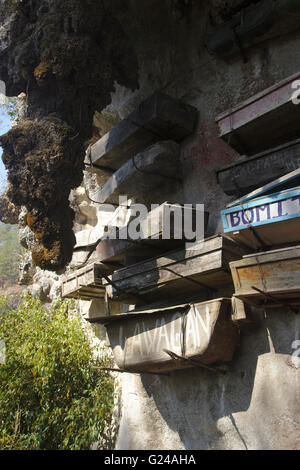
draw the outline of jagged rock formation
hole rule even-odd
[[[18,223],[19,213],[19,208],[14,205],[10,200],[6,191],[0,195],[0,221],[6,224],[16,224]]]
[[[28,211],[27,223],[38,241],[33,250],[33,261],[43,269],[60,270],[70,261],[75,240],[72,230],[74,214],[69,206],[68,197],[71,189],[79,185],[83,177],[84,144],[92,136],[94,112],[101,110],[111,102],[110,94],[114,89],[114,81],[133,89],[137,87],[137,62],[133,51],[114,12],[123,7],[120,1],[111,2],[95,0],[52,0],[0,0],[0,79],[6,82],[7,95],[17,95],[25,90],[27,96],[28,118],[2,137],[0,142],[4,149],[3,160],[6,165],[10,184],[9,197],[15,205],[25,205]]]

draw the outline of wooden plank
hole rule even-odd
[[[198,291],[207,287],[213,288],[231,282],[228,262],[235,259],[239,259],[246,251],[234,243],[230,240],[218,235],[203,241],[199,249],[182,250],[175,252],[171,252],[163,257],[154,259],[125,268],[115,272],[110,277],[114,287],[103,281],[111,298],[130,301],[136,295],[143,295],[151,292],[151,296],[156,296],[160,297],[169,295],[171,291],[174,295],[179,294],[182,290],[188,293]]]
[[[102,285],[102,276],[106,269],[104,266],[98,263],[93,263],[85,267],[74,272],[65,278],[62,283],[62,298],[80,298],[84,299],[95,298],[103,298],[105,293],[105,289]]]
[[[232,321],[237,324],[239,325],[247,323],[251,322],[250,321],[247,314],[247,308],[243,300],[234,296],[232,298]]]
[[[243,195],[251,191],[253,192],[247,195],[247,199],[241,196],[240,200],[242,202],[249,198],[264,194],[272,188],[272,183],[276,188],[276,183],[283,177],[288,178],[287,172],[292,178],[292,172],[299,171],[300,165],[300,138],[299,139],[269,150],[249,158],[245,157],[239,159],[231,165],[226,166],[216,172],[218,182],[221,186],[224,192],[229,195]],[[234,201],[227,206],[229,207],[238,204],[239,201]],[[255,189],[262,185],[261,191]],[[298,185],[298,182],[293,185]]]
[[[116,125],[109,133],[104,136],[95,144],[91,147],[91,160],[93,164],[116,170],[122,166],[126,161],[149,146],[161,140],[173,140],[179,143],[194,132],[197,116],[197,110],[193,107],[189,105],[181,103],[162,93],[158,92],[140,104],[138,108],[125,119]]]
[[[100,203],[111,203],[118,204],[120,195],[126,194],[128,198],[133,198],[138,202],[144,202],[145,198],[149,200],[149,191],[161,185],[167,185],[174,184],[174,178],[177,178],[180,173],[180,147],[175,141],[164,141],[156,143],[137,155],[132,159],[121,166],[105,183],[102,187],[92,194],[92,199]]]
[[[295,105],[292,101],[292,97],[295,90],[292,87],[293,81],[300,79],[300,74],[298,73],[275,86],[267,89],[231,110],[229,110],[216,118],[220,131],[220,137],[228,143],[240,153],[250,156],[276,146],[298,139],[299,131],[300,105]]]
[[[225,233],[232,238],[254,248],[298,242],[300,238],[299,234],[300,224],[300,188],[294,188],[289,190],[283,191],[263,197],[254,198],[244,203],[225,210],[221,211],[222,220]]]
[[[235,296],[244,300],[253,301],[253,304],[264,304],[271,305],[277,303],[270,301],[270,297],[266,297],[255,289],[266,293],[274,298],[280,305],[280,300],[287,301],[294,301],[300,298],[300,246],[295,247],[290,247],[283,250],[275,250],[270,252],[258,253],[252,256],[245,257],[241,260],[230,263],[231,272],[235,288]]]
[[[194,366],[190,363],[172,360],[165,350],[169,350],[176,354],[195,361],[200,365],[231,361],[238,339],[238,329],[230,319],[231,303],[230,299],[221,298],[211,301],[173,308],[147,314],[127,317],[126,314],[117,320],[106,324],[108,336],[114,355],[115,361],[119,368],[131,371],[169,371]]]
[[[299,11],[299,3],[295,0],[277,0],[276,2],[269,0],[259,1],[259,5],[253,5],[243,9],[239,12],[229,21],[224,23],[206,34],[204,40],[207,48],[213,53],[224,58],[228,58],[233,54],[240,54],[241,58],[246,60],[247,48],[277,36],[290,33],[299,29],[298,17]]]

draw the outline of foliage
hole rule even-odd
[[[15,97],[7,97],[6,100],[5,104],[1,104],[0,107],[1,115],[4,116],[8,115],[12,122],[17,116],[17,98]]]
[[[0,339],[6,343],[6,360],[4,365],[0,365],[0,449],[67,449],[72,450],[89,449],[91,444],[102,436],[110,422],[113,404],[113,381],[109,374],[93,367],[100,364],[100,360],[95,358],[95,354],[88,341],[80,319],[77,315],[70,316],[68,312],[70,302],[61,303],[47,313],[39,301],[26,297],[18,309],[14,310],[9,305],[9,301],[2,297],[0,301]],[[101,365],[108,365],[108,360],[101,353]]]
[[[14,284],[17,282],[18,274],[18,270],[20,259],[25,250],[19,244],[17,227],[10,225],[5,225],[1,224],[0,227],[0,287],[2,283],[2,285],[9,286]]]

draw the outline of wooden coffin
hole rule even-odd
[[[217,176],[217,180],[226,194],[239,196],[249,192],[260,186],[262,186],[288,173],[300,168],[300,141],[299,139],[258,154],[252,157],[243,157],[239,159],[232,164],[224,167],[216,172]]]
[[[249,156],[280,145],[299,138],[300,124],[300,106],[293,103],[292,98],[296,90],[292,86],[295,81],[300,79],[300,73],[296,74],[257,94],[233,108],[219,115],[216,119],[220,132],[220,137],[224,140],[240,153]]]
[[[95,298],[104,298],[105,294],[105,289],[102,285],[102,278],[104,269],[103,266],[97,263],[93,263],[72,273],[63,280],[62,287],[62,298],[75,298],[83,300],[91,300]]]
[[[173,248],[183,247],[186,242],[191,242],[195,240],[195,233],[192,231],[196,225],[201,226],[203,231],[202,236],[203,239],[208,221],[208,213],[194,207],[185,207],[179,204],[173,204],[166,202],[148,212],[148,216],[140,220],[139,227],[139,238],[132,240],[132,236],[136,233],[130,233],[130,225],[120,229],[116,235],[119,239],[107,239],[100,242],[96,249],[98,261],[105,262],[117,262],[124,265],[133,263],[135,258],[149,258],[163,253]],[[134,227],[136,227],[137,219],[133,219]],[[188,220],[191,222],[189,225]]]
[[[204,240],[198,247],[168,253],[162,257],[149,260],[118,270],[109,277],[114,285],[109,285],[106,281],[102,281],[107,289],[108,296],[114,300],[120,300],[131,303],[133,299],[140,299],[149,302],[162,298],[188,296],[192,293],[197,293],[202,290],[215,290],[232,282],[228,262],[240,258],[245,253],[245,249],[226,237],[218,235]]]
[[[252,3],[260,3],[245,8],[246,4],[251,2],[240,2],[240,5],[231,8],[231,13],[232,19],[222,24],[208,33],[204,36],[204,41],[208,49],[219,56],[226,58],[235,53],[240,55],[245,62],[247,58],[247,48],[258,44],[271,38],[290,33],[299,29],[298,16],[300,12],[300,6],[298,0],[279,0],[275,1],[271,0],[258,0]]]
[[[138,106],[138,108],[125,119],[120,122],[108,133],[92,146],[91,150],[90,161],[87,158],[86,163],[96,165],[101,168],[107,168],[114,171],[121,167],[126,161],[149,146],[161,140],[173,140],[176,142],[180,142],[194,132],[197,116],[197,110],[193,107],[189,105],[181,103],[162,93],[157,92]]]
[[[120,369],[135,372],[164,372],[202,365],[231,362],[238,338],[238,330],[231,318],[231,299],[221,298],[202,303],[180,305],[163,309],[147,310],[91,320],[91,322],[104,323],[107,329],[108,336],[113,352],[115,361]],[[168,351],[186,359],[172,359]]]
[[[175,141],[165,141],[154,144],[125,163],[92,195],[92,199],[100,203],[110,203],[119,204],[119,197],[125,194],[129,198],[133,198],[138,202],[143,203],[151,198],[151,190],[160,186],[174,184],[174,178],[179,184],[180,166],[180,147]]]
[[[278,307],[282,307],[286,305],[300,304],[300,246],[295,246],[266,252],[253,254],[244,256],[241,260],[229,263],[235,288],[235,296],[252,305],[259,306]]]
[[[263,247],[279,245],[290,243],[300,242],[300,187],[282,191],[266,196],[258,197],[234,206],[221,212],[223,222],[224,232],[233,239],[241,242],[250,247],[255,249]]]

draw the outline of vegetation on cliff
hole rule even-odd
[[[101,360],[95,358],[95,350],[91,347],[79,317],[68,313],[69,303],[62,303],[47,313],[39,301],[28,298],[16,309],[12,308],[8,300],[1,296],[0,301],[0,346],[5,344],[5,361],[3,353],[0,365],[0,449],[67,449],[72,450],[89,449],[92,443],[103,437],[110,423],[113,405],[113,381],[108,372],[99,371],[95,366],[103,366],[109,364],[102,351]]]

